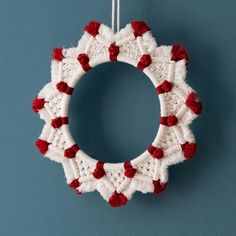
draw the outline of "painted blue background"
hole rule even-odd
[[[235,96],[236,88],[235,43],[236,5],[234,0],[188,1],[190,0],[141,1],[133,0],[121,1],[121,22],[122,26],[134,19],[143,19],[150,25],[159,45],[180,42],[186,46],[191,59],[188,76],[188,81],[197,92],[204,104],[204,112],[192,125],[199,147],[197,156],[192,160],[170,168],[170,178],[168,189],[159,198],[151,194],[144,195],[137,192],[126,207],[116,209],[110,208],[98,193],[83,194],[80,198],[66,186],[62,167],[42,157],[37,151],[33,144],[39,134],[43,124],[31,111],[31,100],[50,78],[50,55],[53,47],[69,47],[76,44],[82,33],[82,29],[92,18],[110,25],[111,0],[72,0],[68,1],[44,0],[33,1],[29,0],[0,0],[0,102],[1,106],[0,121],[1,126],[0,135],[0,235],[6,236],[77,235],[83,236],[94,235],[236,235],[235,223],[235,179],[235,117]],[[98,67],[84,77],[77,88],[70,107],[70,114],[74,137],[87,152],[99,159],[116,162],[131,158],[144,150],[154,137],[158,125],[159,109],[153,86],[143,74],[124,64],[107,64]]]

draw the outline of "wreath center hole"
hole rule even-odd
[[[158,96],[152,83],[146,75],[135,68],[125,63],[116,62],[114,63],[107,63],[97,66],[80,78],[72,95],[69,108],[69,121],[71,133],[75,141],[83,151],[93,158],[104,162],[117,163],[133,159],[145,151],[145,150],[153,141],[157,133],[159,126],[160,108]]]

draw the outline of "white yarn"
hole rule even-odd
[[[52,61],[51,71],[52,82],[46,85],[40,92],[38,97],[46,100],[45,107],[39,111],[40,116],[46,123],[41,133],[40,138],[51,143],[48,150],[45,155],[51,159],[62,164],[65,172],[67,183],[69,183],[77,177],[82,184],[77,189],[82,192],[86,192],[98,190],[107,201],[114,191],[121,192],[125,194],[129,200],[135,191],[148,192],[153,192],[153,180],[159,180],[163,183],[168,182],[168,166],[181,162],[185,160],[180,145],[185,142],[194,142],[194,137],[188,126],[196,116],[188,109],[186,109],[185,101],[188,94],[193,90],[185,83],[186,71],[184,60],[177,62],[171,61],[171,46],[163,46],[157,47],[156,42],[149,31],[136,39],[133,35],[133,30],[129,23],[123,30],[119,31],[119,22],[117,19],[117,28],[119,32],[113,34],[114,26],[114,4],[112,10],[112,30],[104,25],[100,26],[98,35],[94,38],[87,33],[85,33],[75,48],[63,49],[64,59],[60,62]],[[51,127],[50,123],[52,118],[68,115],[68,108],[70,100],[70,96],[60,93],[56,88],[55,84],[59,81],[63,80],[73,87],[85,72],[83,70],[77,59],[78,54],[86,51],[90,59],[89,63],[92,68],[99,64],[110,61],[109,57],[108,46],[114,42],[120,47],[120,52],[117,58],[119,61],[127,63],[136,67],[143,53],[147,53],[151,55],[152,59],[152,64],[144,69],[144,73],[150,78],[155,87],[159,86],[164,80],[170,81],[174,84],[174,88],[169,92],[159,96],[161,108],[161,116],[166,116],[176,114],[179,120],[178,126],[171,128],[161,125],[153,142],[154,146],[162,147],[165,153],[165,157],[160,160],[152,158],[148,151],[146,151],[131,161],[132,166],[138,171],[132,179],[130,179],[124,176],[124,167],[123,163],[111,164],[113,163],[105,163],[104,167],[106,174],[102,179],[98,180],[91,175],[96,165],[97,161],[85,153],[81,150],[76,154],[76,158],[69,160],[63,156],[64,150],[75,143],[72,137],[68,126],[63,126],[56,130]],[[118,0],[117,13],[120,6]]]
[[[142,40],[144,51],[150,54],[153,53],[154,49],[155,50],[157,46],[157,44],[155,40],[152,36],[150,31],[147,32],[142,35]]]

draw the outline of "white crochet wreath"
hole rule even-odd
[[[41,119],[46,122],[36,145],[41,153],[52,160],[62,164],[68,185],[78,193],[82,193],[97,190],[110,205],[114,207],[125,205],[135,191],[160,193],[165,189],[168,179],[168,166],[181,162],[193,156],[196,150],[195,140],[189,126],[192,121],[201,111],[201,104],[197,99],[196,93],[185,82],[186,73],[187,53],[178,43],[171,46],[157,46],[148,26],[143,21],[135,21],[128,24],[125,28],[114,34],[110,28],[97,22],[92,21],[85,28],[85,33],[75,48],[55,48],[52,55],[51,74],[51,82],[44,87],[33,101],[32,106],[33,110],[39,113]],[[72,138],[68,124],[68,107],[73,89],[80,78],[89,70],[99,64],[111,61],[118,61],[130,64],[142,71],[150,78],[159,96],[161,112],[160,125],[156,137],[151,145],[140,155],[133,160],[122,163],[105,163],[96,160],[82,151]]]

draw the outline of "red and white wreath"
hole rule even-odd
[[[196,151],[195,139],[189,127],[190,123],[201,111],[201,105],[194,90],[185,82],[186,68],[189,58],[184,48],[178,44],[170,46],[157,46],[148,26],[143,21],[134,21],[115,34],[109,27],[92,20],[84,29],[85,33],[75,48],[55,48],[52,55],[51,74],[51,82],[44,87],[33,101],[32,106],[33,110],[39,113],[41,119],[46,122],[39,138],[35,143],[40,152],[45,156],[63,165],[66,178],[68,185],[78,193],[82,193],[97,190],[111,206],[118,207],[126,204],[136,190],[144,193],[151,192],[159,195],[166,187],[168,179],[168,166],[181,162],[192,157]],[[144,152],[133,160],[122,163],[104,163],[89,156],[76,144],[71,135],[68,123],[68,106],[75,86],[79,79],[88,71],[100,63],[118,61],[130,64],[142,71],[149,77],[155,87],[159,97],[161,110],[160,119],[160,125],[156,137],[153,142]]]

